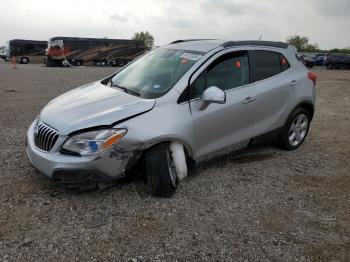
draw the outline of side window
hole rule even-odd
[[[255,67],[255,81],[257,81],[265,79],[281,73],[281,69],[280,56],[278,53],[271,51],[262,51],[258,50],[260,51],[254,51]]]
[[[190,96],[192,100],[194,98],[200,97],[203,92],[206,88],[207,87],[206,80],[206,70],[204,70],[197,78],[192,84],[190,88],[191,92]]]
[[[225,91],[233,88],[245,85],[249,83],[249,62],[247,52],[234,52],[222,56],[217,59],[204,70],[191,85],[191,99],[199,97],[207,87],[216,86],[221,89]]]
[[[290,68],[290,64],[289,64],[287,59],[281,54],[280,55],[280,60],[281,68],[282,72],[283,72]]]

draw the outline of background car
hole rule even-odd
[[[302,63],[307,67],[310,68],[314,67],[315,63],[315,62],[314,58],[312,58],[306,55],[300,55],[299,58]]]
[[[327,56],[326,60],[324,64],[327,68],[327,69],[331,69],[336,68],[334,69],[346,68],[350,68],[350,56],[348,55],[340,55],[336,54],[338,55],[331,55]]]
[[[319,66],[323,66],[325,62],[327,55],[328,54],[316,54],[313,59],[314,59],[315,63],[315,65]]]
[[[0,59],[4,59],[2,60],[7,61],[9,56],[9,54],[7,50],[1,50],[0,53]]]

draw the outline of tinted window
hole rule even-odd
[[[201,73],[193,83],[191,86],[191,91],[192,93],[191,98],[199,97],[207,87],[216,86],[225,91],[233,88],[245,85],[249,83],[249,67],[248,56],[246,52],[235,52],[220,57],[211,64],[210,64],[208,68]]]
[[[191,96],[190,94],[191,99],[194,98],[199,97],[203,92],[206,88],[207,87],[206,80],[206,70],[204,70],[197,78],[192,84],[190,88],[191,92]]]
[[[281,54],[280,55],[280,60],[281,68],[282,72],[285,71],[290,68],[290,65],[287,59]]]
[[[270,51],[254,51],[255,67],[255,80],[257,81],[271,77],[278,74],[282,72],[281,66],[280,57],[279,53],[274,52]]]

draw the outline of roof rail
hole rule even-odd
[[[287,43],[282,42],[264,41],[256,40],[253,40],[249,41],[229,41],[222,44],[221,46],[225,48],[237,46],[247,45],[260,46],[275,47],[280,48],[284,48],[284,49],[288,48],[289,44]]]
[[[176,40],[170,43],[171,44],[181,43],[186,42],[195,41],[210,40],[217,40],[215,39],[179,39],[181,40]]]

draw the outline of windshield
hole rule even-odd
[[[133,93],[145,98],[156,98],[161,96],[168,92],[174,85],[187,71],[190,68],[202,57],[203,53],[195,51],[177,50],[160,48],[153,51],[136,61],[118,73],[112,80],[112,85],[118,87],[129,90]]]

